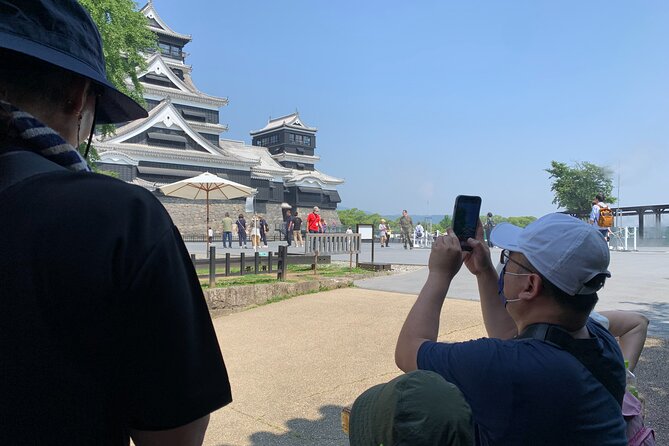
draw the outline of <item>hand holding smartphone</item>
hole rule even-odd
[[[471,251],[471,247],[466,243],[468,238],[475,238],[477,226],[480,214],[481,202],[481,198],[477,196],[458,195],[456,198],[453,214],[453,230],[460,242],[461,249],[465,251]]]

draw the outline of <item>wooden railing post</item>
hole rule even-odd
[[[287,250],[286,246],[281,245],[279,246],[278,255],[277,276],[277,280],[284,281],[286,276],[285,272],[287,266],[286,264]]]
[[[230,274],[230,254],[229,252],[225,254],[225,276],[229,276]]]
[[[215,287],[216,278],[215,277],[216,268],[215,259],[215,246],[209,246],[209,287],[210,289]]]

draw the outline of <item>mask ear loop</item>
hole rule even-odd
[[[96,125],[97,111],[97,103],[98,99],[96,95],[94,113],[92,122],[91,129],[86,148],[84,155],[84,159],[88,160],[88,156],[91,144],[95,129]]]

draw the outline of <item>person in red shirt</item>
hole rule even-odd
[[[319,207],[315,206],[312,213],[309,214],[307,220],[307,228],[310,233],[317,233],[321,232],[321,218],[319,214]]]

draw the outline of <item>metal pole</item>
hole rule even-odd
[[[628,245],[629,229],[630,228],[626,227],[624,229],[624,250],[627,251],[628,249]]]

